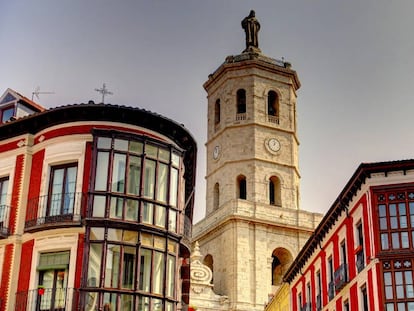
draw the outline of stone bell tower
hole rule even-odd
[[[260,26],[253,10],[241,23],[246,35],[246,48],[241,54],[226,57],[225,62],[209,76],[204,85],[208,98],[207,171],[206,217],[193,227],[193,242],[198,241],[204,262],[213,272],[214,291],[218,294],[228,296],[230,309],[241,310],[262,310],[270,295],[280,286],[284,273],[321,219],[321,215],[299,210],[299,181],[297,121],[296,117],[297,91],[300,87],[299,78],[289,63],[264,56],[258,46],[258,34]]]

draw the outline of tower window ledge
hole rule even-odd
[[[236,116],[236,121],[241,121],[246,120],[246,113],[237,113]]]
[[[267,121],[274,124],[279,124],[279,117],[277,116],[268,115]]]

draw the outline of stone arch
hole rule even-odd
[[[279,286],[282,284],[283,280],[283,276],[293,261],[293,257],[291,253],[287,249],[282,247],[277,247],[279,248],[274,249],[272,253],[272,265],[271,270],[272,276],[271,274],[272,284],[274,286]]]

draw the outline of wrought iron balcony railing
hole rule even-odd
[[[335,285],[334,281],[330,281],[332,282],[329,282],[328,289],[328,294],[329,300],[332,300],[335,296],[336,292],[335,294]]]
[[[335,272],[334,274],[335,290],[338,291],[344,287],[347,284],[348,280],[348,276],[347,271],[348,273],[347,265],[346,263],[342,263]]]
[[[79,192],[77,193],[62,193],[42,196],[30,199],[29,198],[27,209],[25,227],[25,231],[34,231],[48,227],[56,228],[56,227],[72,225],[80,225],[81,221],[81,212],[87,201],[87,194]]]
[[[40,288],[17,293],[16,296],[15,311],[76,311],[79,304],[79,290],[72,288]]]
[[[356,255],[356,265],[358,273],[362,271],[364,269],[365,265],[364,252],[363,248],[361,248]]]
[[[6,205],[0,205],[0,238],[7,238],[10,234],[9,220],[10,212],[10,207]]]

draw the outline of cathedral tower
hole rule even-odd
[[[263,306],[281,283],[283,275],[320,220],[321,215],[299,210],[299,180],[298,151],[299,141],[297,136],[296,115],[297,94],[300,84],[297,74],[288,63],[262,55],[258,45],[258,33],[260,26],[253,11],[241,22],[246,34],[246,48],[241,54],[227,57],[222,65],[210,75],[204,85],[208,95],[207,176],[206,217],[193,227],[193,242],[198,241],[206,264],[213,270],[214,291],[219,294],[228,296],[231,310],[263,310]]]

